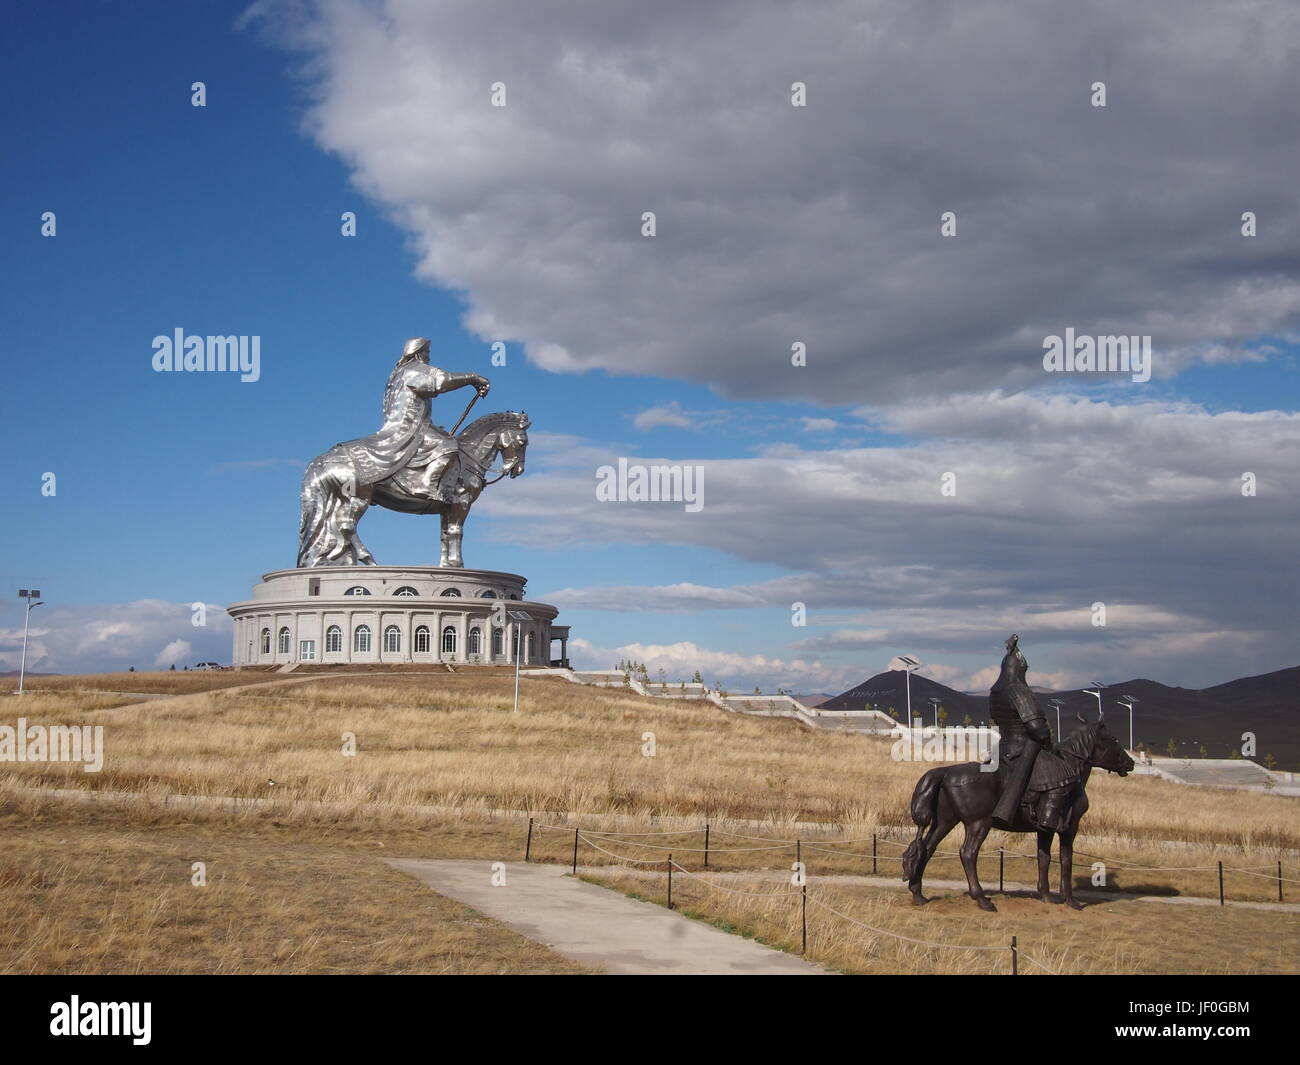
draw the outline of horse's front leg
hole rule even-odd
[[[974,899],[982,910],[996,912],[996,906],[986,896],[978,879],[977,872],[977,860],[980,849],[992,826],[991,815],[965,824],[965,835],[960,851],[961,861],[967,877],[970,897]]]
[[[450,568],[463,568],[464,564],[462,555],[463,523],[468,511],[468,507],[458,506],[450,506],[441,513],[441,549],[440,566]]]
[[[1050,863],[1050,855],[1053,833],[1049,830],[1038,830],[1037,835],[1037,858],[1038,880],[1037,889],[1040,900],[1044,902],[1051,902],[1049,881]]]
[[[1073,894],[1072,867],[1073,842],[1077,829],[1076,824],[1060,833],[1060,860],[1062,901],[1069,907],[1079,911],[1085,907],[1075,899]]]

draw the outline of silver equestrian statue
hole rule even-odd
[[[387,383],[383,404],[384,426],[375,434],[335,445],[309,463],[302,480],[298,567],[376,564],[357,534],[358,521],[372,503],[399,512],[441,515],[440,567],[461,568],[463,527],[471,506],[487,484],[523,473],[530,421],[523,412],[506,411],[482,416],[457,433],[476,401],[490,392],[489,380],[477,374],[452,374],[429,364],[430,341],[424,337],[409,340]],[[450,433],[430,421],[433,397],[468,385],[477,391]],[[500,455],[503,465],[497,477],[488,480],[492,464]]]

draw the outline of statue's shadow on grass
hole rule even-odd
[[[1088,877],[1082,876],[1075,879],[1075,890],[1097,894],[1140,895],[1175,897],[1182,894],[1178,889],[1166,884],[1121,883],[1112,878],[1106,887],[1095,886]]]

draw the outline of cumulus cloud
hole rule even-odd
[[[1043,666],[1081,676],[1107,665],[1189,685],[1293,665],[1294,602],[1300,594],[1293,540],[1300,521],[1300,487],[1292,459],[1300,446],[1300,414],[1213,412],[1188,404],[1115,405],[1107,401],[992,394],[937,408],[932,404],[900,404],[884,418],[892,425],[915,427],[930,419],[937,435],[906,445],[827,451],[785,444],[742,459],[693,459],[706,467],[704,508],[692,515],[673,505],[595,502],[586,461],[603,453],[589,444],[581,462],[549,464],[543,474],[518,482],[509,505],[496,508],[499,535],[536,536],[540,525],[549,536],[578,544],[666,542],[712,549],[791,571],[776,579],[726,589],[686,584],[576,589],[556,593],[564,605],[604,609],[692,611],[766,606],[787,614],[794,601],[806,603],[810,624],[795,653],[825,656],[885,648],[1000,656],[1000,642],[1014,629],[1051,651]],[[1254,474],[1257,495],[1242,494],[1244,473]],[[955,474],[955,496],[942,494],[945,473]],[[1095,625],[1094,603],[1105,604],[1105,627]]]
[[[33,614],[27,654],[27,668],[33,672],[80,673],[124,671],[133,665],[136,669],[192,666],[199,661],[229,662],[231,647],[231,622],[222,605],[206,604],[205,625],[194,627],[192,604],[140,599],[132,603],[96,605],[46,605]],[[19,624],[0,628],[0,662],[7,671],[19,668],[24,628]]]
[[[710,685],[721,684],[724,689],[748,691],[757,686],[772,692],[778,687],[804,691],[820,686],[846,688],[861,679],[858,667],[800,659],[784,660],[759,654],[748,655],[709,649],[688,641],[665,645],[633,643],[613,648],[600,647],[584,639],[570,640],[570,657],[579,668],[612,669],[618,661],[629,660],[644,663],[652,680],[659,680],[661,668],[666,680],[689,680],[697,669]]]
[[[635,415],[633,421],[635,428],[643,431],[663,427],[689,429],[696,428],[697,423],[692,421],[691,416],[683,410],[677,400],[670,403],[646,409]]]
[[[708,383],[735,397],[790,397],[850,403],[1042,383],[1042,339],[1070,327],[1087,334],[1151,334],[1160,376],[1192,363],[1267,358],[1259,337],[1293,335],[1300,324],[1300,205],[1294,197],[1294,105],[1300,85],[1292,44],[1300,35],[1300,10],[1293,5],[1167,0],[1097,9],[1063,0],[1038,4],[839,0],[815,5],[729,0],[595,6],[582,0],[549,3],[262,0],[249,17],[308,55],[309,133],[350,168],[355,184],[412,235],[420,277],[465,295],[467,326],[485,339],[519,339],[533,362],[552,370],[653,374]],[[1242,212],[1257,214],[1259,236],[1241,236]],[[791,344],[807,344],[807,367],[791,367]],[[793,82],[807,85],[807,107],[790,106]],[[640,236],[644,211],[656,213],[657,237]],[[944,211],[957,216],[957,236],[939,235]],[[1091,106],[1092,85],[1106,82],[1107,107]],[[495,83],[504,86],[506,107],[491,106]]]
[[[167,668],[173,665],[186,665],[193,652],[193,648],[189,641],[178,639],[167,644],[154,660],[154,665],[158,668]]]

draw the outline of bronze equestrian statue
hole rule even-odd
[[[997,762],[943,765],[925,772],[914,790],[910,809],[918,832],[903,854],[902,871],[917,906],[928,901],[922,893],[922,874],[941,842],[960,820],[966,832],[959,852],[971,896],[984,911],[997,911],[985,894],[977,876],[978,851],[994,826],[1013,833],[1037,833],[1038,898],[1050,902],[1049,875],[1053,834],[1060,838],[1061,900],[1072,909],[1082,908],[1073,895],[1072,872],[1073,840],[1089,805],[1085,788],[1093,767],[1124,776],[1134,768],[1133,760],[1105,727],[1102,717],[1090,724],[1080,715],[1081,727],[1056,747],[1035,695],[1025,682],[1028,665],[1018,647],[1018,635],[1009,638],[1000,676],[990,692],[990,711],[1001,732]]]

